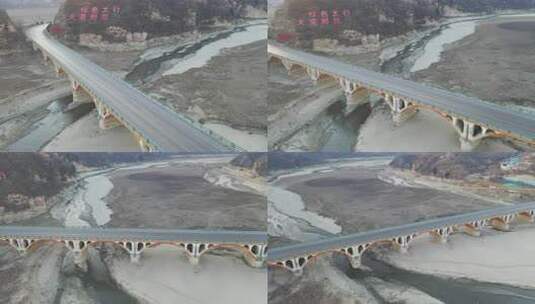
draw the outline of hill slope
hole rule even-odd
[[[452,12],[471,13],[488,13],[496,10],[513,9],[530,9],[535,8],[535,0],[477,0],[407,0],[401,1],[379,0],[286,0],[275,13],[271,21],[270,37],[274,39],[286,40],[305,47],[312,47],[314,39],[334,39],[346,46],[371,45],[387,38],[402,35],[406,33],[429,25]]]
[[[152,38],[177,34],[216,24],[220,22],[230,22],[256,14],[255,10],[267,11],[267,0],[226,0],[220,1],[186,0],[181,1],[167,0],[66,0],[60,9],[50,30],[58,36],[73,42],[77,42],[84,39],[88,39],[87,34],[97,36],[91,38],[109,42],[143,42]]]

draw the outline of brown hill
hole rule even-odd
[[[220,21],[232,21],[242,18],[247,18],[250,7],[266,10],[267,4],[266,0],[224,0],[220,1],[190,0],[177,1],[171,0],[66,0],[60,9],[50,30],[53,33],[70,41],[78,42],[82,34],[98,35],[98,39],[110,42],[142,42],[152,38],[177,34],[212,25]]]

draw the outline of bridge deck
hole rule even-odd
[[[263,244],[267,243],[267,233],[258,231],[223,231],[186,230],[164,229],[145,229],[123,228],[71,228],[49,227],[0,226],[0,238],[27,238],[39,240],[47,240],[51,239],[70,240],[113,241],[140,241],[163,242],[201,242],[221,244],[229,243],[230,244]]]
[[[370,88],[385,91],[397,96],[425,105],[430,106],[448,114],[477,123],[497,131],[507,132],[525,141],[535,141],[535,116],[527,114],[471,97],[407,80],[368,70],[349,64],[325,57],[312,54],[286,47],[281,45],[269,43],[267,52],[277,57],[282,57],[294,62],[310,66],[323,71],[328,74],[341,77]]]
[[[59,63],[66,73],[78,81],[102,102],[108,106],[116,116],[141,135],[159,150],[167,152],[213,152],[228,151],[232,149],[208,134],[191,125],[178,115],[152,99],[119,78],[58,42],[48,37],[45,33],[46,25],[31,27],[27,32],[27,36],[35,43],[49,54],[51,58]]]
[[[469,213],[445,217],[414,223],[364,232],[338,237],[334,237],[323,240],[276,248],[273,248],[269,251],[268,260],[272,262],[276,262],[283,259],[309,255],[314,253],[321,252],[384,240],[389,240],[400,236],[404,236],[446,227],[450,226],[459,225],[500,216],[528,211],[535,210],[535,203],[525,203],[516,205],[490,209]]]

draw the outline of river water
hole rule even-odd
[[[83,104],[74,109],[66,111],[72,100],[72,96],[56,100],[49,104],[45,109],[34,114],[36,117],[40,117],[29,130],[26,134],[10,145],[7,150],[9,151],[26,152],[34,152],[39,151],[49,142],[67,127],[90,112],[93,107],[93,104]]]
[[[439,35],[433,38],[426,44],[422,55],[417,58],[410,70],[412,72],[423,70],[429,68],[432,64],[440,61],[441,55],[444,50],[445,45],[452,43],[474,33],[476,26],[476,21],[466,21],[464,22],[454,23],[445,28]]]
[[[255,42],[266,39],[268,27],[267,24],[257,24],[259,25],[254,25],[243,28],[243,30],[235,32],[225,38],[212,42],[209,47],[203,47],[197,50],[194,55],[184,56],[174,64],[174,66],[163,73],[164,76],[183,73],[193,68],[198,68],[204,66],[212,57],[219,55],[224,48],[230,48]]]

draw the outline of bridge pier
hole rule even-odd
[[[78,81],[75,80],[71,78],[71,85],[73,100],[71,104],[69,104],[69,109],[73,109],[82,104],[88,103],[92,103],[93,102],[93,98],[85,91]]]
[[[99,102],[96,102],[96,106],[99,118],[99,127],[104,130],[106,130],[114,128],[118,126],[123,125],[122,124],[113,114],[108,107],[106,107],[103,103]]]
[[[529,223],[534,223],[535,221],[535,210],[533,210],[529,211],[523,212],[517,215],[517,218],[522,221]]]
[[[306,67],[306,69],[305,69],[307,74],[311,79],[313,81],[314,85],[317,85],[319,81],[321,76],[321,72],[317,69],[310,67]]]
[[[245,258],[247,262],[251,267],[260,268],[264,266],[265,261],[267,257],[267,245],[259,244],[253,244],[251,245],[244,245],[245,248],[249,251],[250,255],[245,255]]]
[[[292,62],[287,59],[283,58],[281,59],[280,60],[282,64],[286,69],[288,73],[288,75],[290,74],[292,69],[294,65]]]
[[[306,264],[314,257],[310,256],[307,256],[309,257],[299,257],[291,259],[286,260],[282,262],[279,262],[278,265],[283,267],[290,271],[295,275],[300,277],[303,273],[303,269]]]
[[[43,50],[41,50],[43,59],[45,63],[49,62],[50,60],[50,59],[47,53]]]
[[[130,255],[130,259],[132,263],[139,263],[140,258],[142,253],[145,249],[151,245],[151,243],[150,242],[130,241],[125,241],[123,242],[118,242],[118,244],[122,246]]]
[[[30,247],[34,242],[34,240],[30,239],[9,239],[9,243],[12,247],[16,249],[19,254],[24,256],[27,252]]]
[[[481,141],[483,139],[489,136],[493,131],[485,127],[465,120],[457,117],[452,117],[451,120],[453,125],[455,129],[458,133],[460,137],[460,146],[462,151],[471,151],[477,147]]]
[[[143,152],[153,152],[154,150],[154,148],[139,134],[134,132],[134,136],[140,147]]]
[[[397,248],[401,253],[406,253],[408,252],[409,244],[416,236],[416,234],[411,234],[413,235],[402,236],[392,239],[393,242]]]
[[[481,229],[486,225],[486,221],[484,220],[479,220],[481,221],[477,221],[469,223],[463,225],[461,229],[463,233],[467,234],[474,237],[479,237],[481,234]]]
[[[186,251],[188,258],[189,262],[193,265],[198,265],[200,257],[203,254],[210,248],[213,247],[213,244],[203,243],[183,243],[185,244],[181,244],[184,248]]]
[[[417,106],[403,99],[396,96],[391,95],[384,93],[384,99],[386,103],[387,103],[391,110],[393,120],[395,125],[399,125],[414,116],[418,111]]]
[[[91,241],[69,240],[65,240],[64,243],[69,250],[73,253],[74,259],[75,264],[82,268],[86,267],[85,263],[87,259],[87,250],[88,246],[91,242]]]
[[[341,252],[346,255],[353,269],[357,269],[361,267],[361,259],[362,255],[364,252],[371,244],[363,244],[359,245],[340,249]]]
[[[350,112],[359,106],[368,102],[369,102],[369,94],[367,90],[363,87],[358,86],[358,84],[352,82],[346,79],[340,78],[338,81],[340,86],[344,92],[346,100],[346,112]]]
[[[64,75],[64,71],[62,67],[54,61],[53,64],[55,72],[57,77],[60,77]]]
[[[510,223],[516,218],[516,214],[511,214],[507,215],[493,218],[490,221],[490,225],[491,225],[493,229],[506,232],[510,231]]]
[[[447,227],[446,227],[435,229],[432,232],[433,237],[438,241],[441,243],[447,243],[449,237],[454,231],[453,227],[449,226]]]

